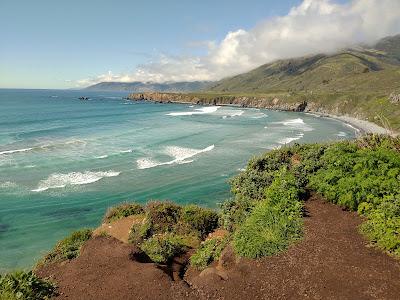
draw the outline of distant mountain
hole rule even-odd
[[[358,47],[354,49],[348,49],[331,55],[321,54],[298,58],[280,60],[263,65],[247,73],[224,79],[210,86],[210,91],[227,93],[238,92],[256,93],[287,92],[356,92],[389,92],[400,88],[400,35],[382,39],[374,47]]]
[[[132,82],[102,82],[85,88],[85,90],[100,91],[115,91],[138,92],[191,92],[198,91],[206,89],[210,86],[211,82],[205,81],[197,81],[193,82],[176,82],[170,83]]]

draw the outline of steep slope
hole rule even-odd
[[[390,92],[399,88],[400,76],[400,35],[382,39],[374,47],[358,47],[358,49],[350,49],[329,55],[321,54],[298,58],[282,60],[263,65],[247,73],[224,79],[211,86],[210,90],[216,92],[243,92],[266,93],[281,91],[282,92],[300,92],[304,91],[323,92]]]
[[[300,58],[283,60],[264,65],[250,72],[222,80],[210,88],[212,91],[221,92],[266,92],[283,91],[296,92],[313,90],[315,92],[350,92],[360,90],[373,92],[382,91],[389,92],[400,82],[400,67],[391,62],[389,58],[384,59],[374,52],[366,50],[364,51],[348,50],[336,54],[328,55],[322,54]]]
[[[396,62],[400,64],[400,34],[394,36],[381,39],[374,47],[375,49],[383,52],[382,54],[386,56],[391,58],[393,62]]]
[[[197,81],[193,82],[184,82],[162,83],[140,82],[102,82],[85,88],[86,90],[101,91],[117,91],[140,92],[149,92],[153,91],[164,92],[187,92],[198,91],[209,87],[210,82],[204,81]]]

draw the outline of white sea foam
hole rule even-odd
[[[285,126],[291,127],[291,128],[300,130],[305,131],[310,131],[314,130],[312,127],[305,123],[303,119],[299,118],[295,118],[297,119],[291,119],[285,120],[281,122],[277,122],[278,124],[282,124]]]
[[[102,156],[97,156],[94,158],[100,159],[104,159],[108,157],[108,155],[100,155]]]
[[[346,123],[344,123],[345,125],[346,126],[352,129],[356,132],[360,132],[360,129],[359,129],[355,127],[350,124]]]
[[[242,110],[224,110],[223,113],[224,114],[222,118],[225,119],[228,117],[232,118],[237,117],[243,115],[244,111]]]
[[[17,187],[17,184],[14,182],[8,181],[4,181],[6,182],[0,182],[0,189],[8,189]]]
[[[23,167],[25,168],[29,168],[27,169],[31,168],[35,168],[37,166],[35,165],[27,165],[25,166]]]
[[[213,150],[215,146],[212,145],[203,149],[196,149],[188,148],[173,146],[169,146],[164,149],[163,153],[174,158],[175,159],[165,162],[161,162],[153,160],[149,158],[142,158],[137,160],[137,169],[146,169],[164,165],[181,164],[185,164],[193,162],[193,160],[187,160],[201,153],[207,152]]]
[[[79,172],[72,172],[67,174],[63,174],[59,173],[51,174],[47,179],[40,181],[37,188],[31,191],[38,192],[45,191],[49,189],[63,188],[69,185],[83,185],[93,183],[98,181],[104,178],[118,176],[121,172],[111,171],[103,171],[95,172],[87,171],[83,173]]]
[[[20,149],[8,150],[2,151],[1,150],[0,155],[4,155],[16,153],[25,152],[33,150],[33,148],[22,148],[24,149]]]
[[[278,141],[279,144],[284,145],[289,143],[293,141],[301,139],[304,135],[303,133],[300,133],[298,134],[294,137],[290,137],[284,138]]]
[[[258,119],[268,117],[268,115],[264,113],[257,113],[252,116],[251,117],[251,118],[256,119]]]
[[[134,151],[132,149],[128,149],[126,150],[120,150],[119,153],[130,153]]]
[[[338,135],[336,136],[342,137],[346,137],[347,135],[345,132],[341,131],[335,135]]]
[[[174,112],[166,114],[166,115],[171,116],[187,116],[204,114],[208,114],[216,112],[220,107],[221,106],[206,106],[208,107],[203,107],[190,112]]]

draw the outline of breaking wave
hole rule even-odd
[[[210,146],[203,149],[196,149],[188,148],[173,146],[169,146],[164,149],[163,153],[169,156],[174,158],[173,160],[165,162],[161,162],[153,160],[149,158],[142,158],[137,160],[137,169],[146,169],[164,165],[181,164],[185,164],[193,162],[193,160],[187,160],[201,153],[207,152],[213,150],[215,146],[213,145]]]
[[[300,133],[298,134],[294,137],[290,137],[284,138],[278,141],[279,144],[284,145],[289,143],[293,141],[301,139],[304,135],[304,133]]]
[[[166,115],[171,116],[187,116],[203,114],[207,114],[216,112],[220,107],[221,106],[209,106],[207,107],[203,107],[190,112],[174,112],[166,114]]]
[[[229,111],[224,111],[224,116],[221,118],[225,119],[229,117],[231,118],[240,116],[245,112],[242,110],[227,110]]]
[[[297,119],[291,119],[285,120],[281,122],[277,122],[278,124],[282,124],[285,126],[286,126],[290,127],[294,129],[298,129],[304,131],[310,131],[314,130],[314,128],[305,123],[303,119],[299,118],[295,118]]]
[[[111,171],[104,171],[95,172],[87,171],[83,173],[79,172],[73,172],[66,174],[59,173],[51,174],[47,179],[40,181],[37,188],[32,190],[34,192],[39,192],[49,190],[47,189],[63,188],[70,185],[83,185],[93,183],[98,181],[104,178],[118,176],[121,172]]]
[[[22,148],[24,149],[20,149],[8,150],[2,151],[1,150],[0,155],[4,155],[16,153],[25,152],[33,150],[33,148]]]

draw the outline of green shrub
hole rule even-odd
[[[377,246],[384,250],[394,254],[400,257],[400,194],[397,195],[385,196],[377,207],[374,208],[363,206],[362,213],[367,216],[368,220],[361,225],[361,232],[365,234],[371,241],[377,244]]]
[[[207,235],[218,227],[218,223],[219,219],[218,214],[214,211],[210,209],[203,208],[195,205],[189,205],[183,207],[181,211],[180,218],[180,223],[179,225],[183,227],[182,230],[186,229],[188,233],[197,233],[199,237],[203,239]]]
[[[237,195],[234,199],[225,200],[224,202],[220,204],[221,211],[220,220],[220,225],[225,229],[232,232],[238,228],[250,214],[256,203],[255,201],[248,198],[244,198]]]
[[[173,234],[168,233],[166,234],[155,235],[148,239],[143,242],[140,247],[150,258],[154,262],[163,264],[169,262],[173,257],[186,251],[187,249],[184,238]]]
[[[302,223],[300,207],[294,208],[287,208],[285,212],[291,211],[290,215],[285,215],[281,207],[273,205],[270,201],[261,201],[254,209],[250,216],[238,230],[234,233],[233,240],[235,252],[241,256],[252,258],[258,258],[264,256],[272,255],[284,250],[294,241],[300,238],[302,230]]]
[[[196,205],[180,206],[170,202],[165,202],[155,201],[149,203],[145,208],[145,218],[143,222],[139,224],[134,224],[130,233],[130,241],[138,245],[148,238],[158,234],[173,233],[179,235],[197,237],[196,239],[202,239],[216,228],[218,227],[219,218],[217,212],[210,209],[202,208]]]
[[[128,240],[131,243],[136,245],[140,245],[143,241],[151,235],[151,223],[146,219],[144,219],[144,221],[140,223],[134,223],[131,229]]]
[[[176,226],[179,222],[181,212],[182,208],[178,205],[168,201],[163,202],[159,201],[154,201],[147,204],[145,208],[147,221],[150,228],[150,235],[159,233],[172,232],[175,230]]]
[[[88,229],[81,229],[83,230],[76,231],[66,238],[58,242],[54,248],[46,255],[41,263],[47,263],[75,258],[79,256],[80,250],[82,246],[85,242],[91,238],[92,234],[92,230]]]
[[[302,233],[302,214],[303,204],[299,199],[299,195],[302,191],[296,187],[296,180],[293,174],[289,173],[285,170],[281,170],[272,184],[265,192],[266,200],[259,201],[249,216],[233,235],[233,245],[236,253],[242,256],[252,258],[258,258],[264,256],[272,255],[286,249],[294,241],[300,238]]]
[[[140,204],[134,203],[123,203],[116,206],[109,208],[106,213],[103,219],[103,222],[111,222],[127,216],[134,215],[143,214],[144,212],[143,208]]]
[[[227,245],[229,241],[228,236],[223,238],[214,238],[204,241],[196,251],[190,258],[190,262],[192,266],[193,266],[199,270],[203,270],[210,264],[214,261],[218,260],[223,250]]]
[[[49,281],[44,280],[35,275],[32,271],[26,272],[22,271],[18,271],[4,275],[0,275],[0,299],[5,300],[35,300],[50,299],[55,293],[56,286]]]

